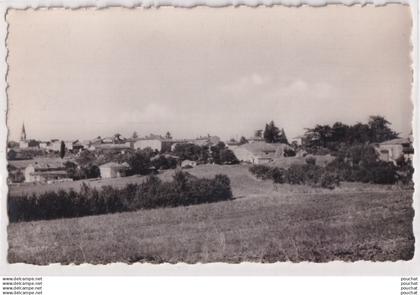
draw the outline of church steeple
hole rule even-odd
[[[22,128],[20,140],[22,141],[26,141],[26,132],[25,127],[23,122]]]

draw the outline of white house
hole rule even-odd
[[[61,147],[61,141],[56,139],[52,139],[48,147],[46,148],[52,151],[60,151]],[[73,150],[73,141],[64,141],[65,147],[65,149],[69,151]]]
[[[182,160],[181,167],[184,168],[191,168],[197,166],[197,162],[195,161],[188,160],[184,160],[183,162]]]
[[[411,140],[408,138],[398,138],[396,139],[390,140],[382,142],[377,145],[376,150],[378,151],[380,160],[390,162],[396,163],[396,160],[403,156],[406,159],[411,159],[412,161],[414,151]]]
[[[55,164],[41,164],[35,163],[37,164],[31,164],[26,167],[24,171],[25,182],[36,182],[47,183],[67,180],[70,181],[72,180],[68,178],[68,174],[65,169],[61,164],[53,165]]]
[[[130,166],[126,163],[121,164],[119,163],[113,162],[109,162],[100,166],[99,165],[101,179],[102,178],[111,178],[122,177],[126,176],[126,173]]]
[[[272,162],[275,158],[279,158],[284,156],[285,150],[292,148],[286,144],[278,144],[262,142],[252,142],[237,146],[229,146],[239,161],[251,163],[256,164],[264,164]]]
[[[163,146],[162,141],[161,139],[140,139],[134,142],[133,147],[134,149],[138,149],[151,148],[151,149],[161,151]]]
[[[44,141],[39,143],[39,147],[42,149],[48,149],[50,144],[50,142]]]

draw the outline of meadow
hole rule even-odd
[[[173,208],[142,210],[132,212],[45,221],[11,223],[8,227],[9,248],[8,259],[10,263],[21,262],[35,264],[62,263],[87,263],[100,264],[115,262],[124,262],[128,263],[143,262],[159,263],[164,262],[228,262],[237,263],[245,261],[262,262],[290,261],[297,262],[303,261],[324,262],[335,260],[355,261],[360,260],[391,261],[412,259],[414,251],[412,190],[405,191],[392,186],[346,183],[332,190],[282,184],[276,185],[269,181],[256,180],[248,171],[248,166],[233,166],[202,165],[188,170],[191,174],[202,177],[209,177],[222,172],[230,177],[234,200],[215,203]],[[141,177],[111,179],[115,181],[143,181]],[[169,179],[174,171],[166,171],[159,175],[162,179]]]
[[[214,165],[209,164],[205,165],[200,165],[193,168],[184,170],[195,176],[209,178],[213,177],[217,174],[226,174],[230,178],[234,197],[239,198],[263,195],[299,193],[331,193],[331,190],[323,188],[317,188],[301,185],[273,184],[271,180],[260,180],[253,176],[248,170],[250,166],[246,164],[232,165]],[[9,197],[13,197],[35,193],[41,193],[53,190],[57,191],[60,189],[68,190],[72,189],[78,191],[84,183],[93,188],[99,188],[108,185],[118,188],[121,188],[131,183],[137,184],[143,182],[146,178],[145,176],[137,175],[127,177],[103,179],[90,179],[49,184],[35,183],[9,184]],[[395,188],[391,185],[382,185],[358,183],[342,182],[340,186],[334,190],[334,192],[375,191],[387,191]],[[158,177],[165,181],[171,180],[175,170],[166,170],[159,173]]]

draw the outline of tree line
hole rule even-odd
[[[332,126],[328,125],[317,125],[313,128],[307,128],[302,140],[303,148],[308,152],[314,154],[320,154],[332,152],[336,152],[343,148],[355,145],[362,144],[378,143],[389,140],[394,139],[398,137],[398,133],[391,129],[391,123],[381,116],[370,116],[367,123],[357,123],[353,125],[349,125],[339,122],[334,123]]]

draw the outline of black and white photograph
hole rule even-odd
[[[383,6],[363,5],[220,7],[130,9],[121,7],[66,9],[9,9],[5,17],[7,24],[7,169],[7,262],[33,265],[68,264],[106,265],[111,263],[140,264],[274,263],[381,262],[411,261],[415,252],[413,193],[414,153],[412,40],[411,35],[413,22],[410,5],[388,4]]]

